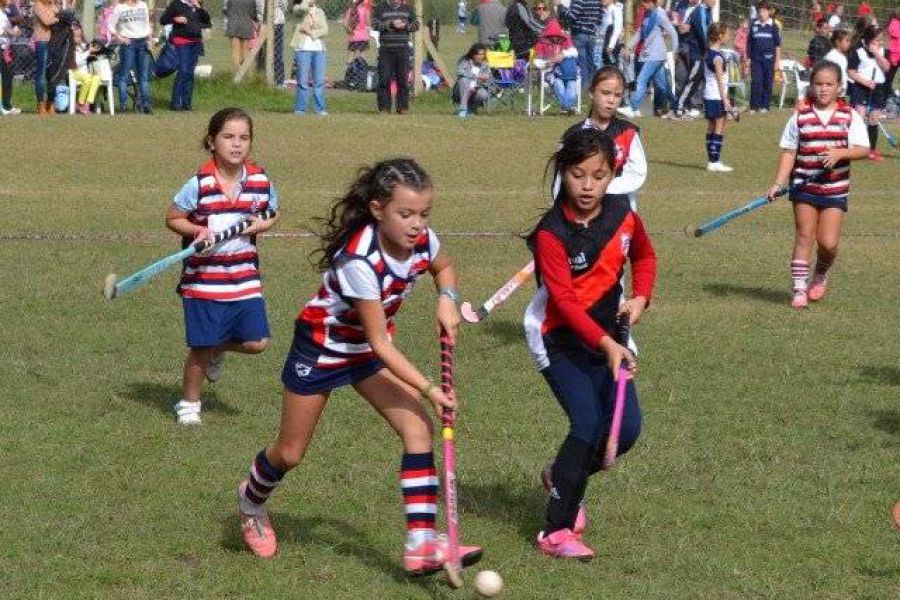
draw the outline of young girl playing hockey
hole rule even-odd
[[[421,373],[393,344],[394,316],[418,279],[428,272],[438,288],[437,320],[454,338],[459,321],[455,270],[428,223],[433,201],[433,187],[427,174],[412,159],[393,159],[362,169],[344,196],[333,207],[323,237],[322,284],[296,318],[294,339],[281,375],[284,386],[280,433],[275,441],[259,452],[251,464],[249,475],[239,486],[239,500],[243,539],[256,556],[271,557],[277,550],[276,536],[263,505],[285,474],[302,460],[332,390],[350,384],[397,432],[403,448],[399,474],[408,530],[403,564],[410,574],[423,574],[441,569],[447,555],[447,540],[435,531],[438,483],[432,452],[432,424],[420,399],[429,401],[436,412],[454,407],[454,401]],[[463,565],[471,564],[480,558],[480,548],[461,547]]]
[[[570,428],[544,481],[550,488],[545,527],[536,537],[541,551],[549,556],[590,560],[595,554],[581,539],[588,519],[582,503],[589,476],[599,470],[611,423],[615,374],[624,361],[633,375],[636,367],[632,353],[609,336],[619,315],[635,324],[650,300],[656,271],[655,253],[641,221],[624,196],[606,193],[615,173],[615,145],[608,135],[590,128],[575,131],[565,136],[553,159],[554,168],[562,174],[562,188],[552,208],[545,214],[529,237],[540,285],[526,312],[524,323],[529,346],[537,365],[569,419]],[[627,452],[639,435],[641,418],[634,384],[629,381],[618,454]],[[631,260],[633,296],[620,305],[622,292],[621,277],[627,260]]]
[[[728,37],[728,26],[720,22],[711,24],[708,34],[709,47],[704,58],[705,85],[703,94],[705,113],[708,124],[706,139],[706,149],[708,158],[707,171],[723,173],[733,171],[732,167],[726,165],[719,160],[724,142],[724,134],[727,118],[732,109],[728,93],[728,75],[725,57],[721,49]]]
[[[848,77],[853,83],[850,87],[849,94],[851,103],[866,121],[870,150],[868,157],[875,161],[881,161],[884,157],[877,151],[878,121],[883,114],[889,90],[886,85],[886,74],[890,69],[890,64],[885,55],[880,29],[875,26],[870,26],[863,30],[858,47],[854,48],[849,55],[847,73]]]
[[[176,195],[166,215],[166,226],[183,237],[183,246],[205,238],[212,239],[214,233],[249,217],[255,221],[240,237],[220,243],[203,254],[192,256],[185,264],[178,290],[183,299],[186,339],[189,350],[183,373],[183,399],[174,405],[178,423],[188,425],[200,424],[201,396],[204,377],[213,382],[219,379],[226,351],[250,354],[261,353],[266,349],[270,333],[262,293],[255,236],[271,228],[279,216],[264,220],[252,216],[260,211],[278,208],[278,195],[265,171],[248,160],[253,138],[253,122],[246,112],[236,107],[219,110],[210,120],[203,144],[212,156]]]
[[[791,273],[793,286],[792,307],[806,308],[809,301],[817,301],[824,297],[828,280],[827,274],[836,257],[841,229],[849,197],[850,161],[865,158],[868,154],[869,141],[862,117],[838,97],[841,89],[841,68],[830,61],[821,61],[812,70],[808,102],[801,103],[786,125],[780,143],[781,150],[774,182],[769,191],[769,198],[774,199],[779,189],[790,183],[798,184],[798,180],[806,179],[810,181],[791,190],[790,194],[795,220],[795,240],[791,264]],[[809,282],[811,253],[817,245],[817,261],[811,282]]]
[[[639,128],[629,121],[617,117],[616,110],[621,104],[625,91],[625,77],[619,69],[613,66],[605,66],[596,72],[589,86],[591,109],[587,119],[569,128],[563,135],[563,139],[570,134],[581,129],[593,129],[604,132],[613,139],[615,146],[615,175],[606,193],[628,195],[632,209],[636,211],[636,192],[645,182],[648,170],[646,158],[639,134]],[[561,174],[557,173],[554,180],[553,195],[555,199],[561,190]]]

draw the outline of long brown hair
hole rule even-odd
[[[427,190],[433,187],[430,177],[413,158],[395,158],[379,162],[374,165],[360,168],[344,196],[336,200],[327,219],[319,219],[323,224],[323,230],[319,235],[322,246],[313,252],[322,254],[317,263],[318,268],[323,272],[329,269],[333,259],[354,233],[362,227],[374,221],[369,205],[372,200],[379,200],[385,203],[390,202],[394,189],[401,186],[417,192]]]

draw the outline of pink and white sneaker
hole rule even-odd
[[[575,521],[572,530],[576,535],[582,535],[589,523],[589,519],[584,502],[580,502]],[[541,480],[545,490],[549,496],[552,492],[553,488],[552,473],[553,462],[551,461],[545,465],[541,473]]]
[[[435,534],[422,540],[415,544],[407,543],[404,549],[404,568],[408,574],[416,576],[430,574],[442,570],[444,563],[449,559],[448,538],[443,534]],[[460,545],[459,549],[461,562],[463,567],[471,566],[481,560],[483,552],[480,547],[474,546]]]
[[[537,540],[540,551],[545,554],[557,558],[572,558],[584,561],[588,561],[594,558],[595,554],[593,550],[584,544],[581,540],[581,536],[574,533],[569,529],[560,529],[546,536],[542,530],[538,535]]]
[[[277,553],[277,541],[275,532],[265,510],[261,509],[259,513],[253,514],[244,513],[243,509],[239,511],[241,523],[242,538],[249,549],[257,556],[261,558],[271,558]],[[239,500],[244,497],[244,492],[248,484],[246,479],[239,485]]]
[[[814,274],[812,278],[808,292],[808,300],[814,302],[820,300],[825,296],[827,289],[827,274]]]
[[[808,294],[806,290],[794,290],[792,295],[791,306],[797,309],[807,308],[809,299]]]

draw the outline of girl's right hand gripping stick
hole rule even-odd
[[[608,469],[614,464],[618,451],[619,438],[624,411],[625,398],[629,373],[627,365],[623,362],[619,368],[616,381],[616,390],[613,415],[605,453],[603,461],[603,468]],[[629,315],[626,313],[621,315],[617,324],[616,341],[623,346],[627,345],[630,333]]]

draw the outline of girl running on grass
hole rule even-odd
[[[243,541],[258,557],[273,557],[277,548],[276,535],[263,505],[285,474],[302,460],[332,390],[350,384],[398,433],[403,449],[400,467],[400,479],[406,519],[405,569],[412,574],[423,574],[441,569],[446,556],[447,539],[435,531],[438,483],[432,450],[432,423],[421,401],[429,401],[436,413],[456,404],[422,373],[393,345],[394,316],[420,276],[430,273],[437,289],[437,320],[454,339],[460,318],[457,308],[457,281],[453,264],[428,224],[435,191],[428,176],[413,159],[400,158],[381,162],[361,170],[343,197],[334,204],[322,237],[322,285],[296,318],[294,339],[282,372],[284,388],[280,431],[276,440],[259,452],[251,464],[249,475],[238,487]],[[462,547],[463,564],[469,565],[480,559],[480,548]]]
[[[226,351],[257,355],[266,349],[270,335],[258,267],[259,263],[255,236],[270,229],[278,221],[278,216],[265,220],[252,216],[268,208],[278,210],[278,195],[266,172],[249,160],[253,136],[253,124],[249,114],[238,108],[224,108],[210,118],[203,146],[212,155],[177,193],[166,214],[166,227],[183,237],[183,246],[204,239],[212,239],[215,233],[249,217],[255,222],[241,236],[221,243],[202,254],[191,257],[185,263],[178,291],[183,300],[186,340],[189,350],[183,371],[183,398],[174,407],[178,423],[188,425],[201,424],[201,394],[204,377],[213,383],[220,377]]]
[[[718,22],[711,25],[708,34],[709,47],[704,58],[704,67],[705,85],[703,94],[705,113],[708,124],[706,139],[706,148],[708,159],[706,171],[724,173],[733,171],[732,167],[726,165],[719,160],[724,142],[724,134],[727,117],[732,108],[728,93],[728,72],[726,66],[726,60],[721,48],[727,42],[729,30],[726,24]]]
[[[569,431],[544,479],[550,490],[545,526],[536,539],[542,553],[557,557],[590,560],[595,552],[581,540],[588,519],[582,502],[589,477],[600,469],[613,411],[614,380],[620,364],[626,361],[633,376],[636,362],[631,352],[610,337],[618,315],[627,315],[628,322],[636,323],[649,302],[656,274],[656,259],[653,247],[641,221],[624,196],[606,193],[615,175],[615,146],[609,135],[590,128],[568,133],[551,161],[562,177],[562,189],[553,207],[545,214],[529,237],[540,285],[527,309],[524,322],[527,340],[535,362],[569,419]],[[620,436],[619,455],[627,452],[637,439],[642,419],[634,385],[630,381]],[[623,290],[620,279],[628,260],[632,269],[632,296],[620,305]]]
[[[639,134],[639,128],[631,122],[617,116],[616,110],[621,104],[625,91],[625,76],[616,66],[605,66],[597,71],[591,81],[589,88],[591,108],[587,119],[569,128],[563,135],[563,139],[573,132],[583,129],[593,129],[604,132],[612,138],[615,145],[615,167],[614,178],[609,185],[607,194],[628,194],[632,209],[636,210],[636,192],[645,182],[648,170],[646,158]],[[561,173],[557,173],[554,179],[553,196],[557,198],[562,189]]]
[[[791,306],[804,309],[810,301],[820,300],[826,293],[828,271],[836,257],[841,229],[848,203],[850,176],[850,161],[865,158],[868,154],[869,142],[863,118],[843,101],[838,99],[841,87],[841,68],[830,61],[821,61],[812,69],[808,102],[800,103],[784,129],[780,143],[781,150],[774,182],[768,193],[770,200],[774,199],[779,189],[801,178],[815,178],[810,182],[795,189],[790,193],[795,221],[795,239],[791,265],[793,289]],[[809,283],[811,253],[817,245],[817,261],[812,279]]]
[[[880,29],[876,26],[868,26],[862,33],[859,45],[851,51],[848,57],[847,76],[853,82],[849,91],[851,103],[866,120],[870,151],[868,157],[875,161],[880,161],[884,158],[877,149],[878,129],[878,121],[882,116],[890,90],[886,87],[886,74],[890,69],[890,63],[885,56]]]

